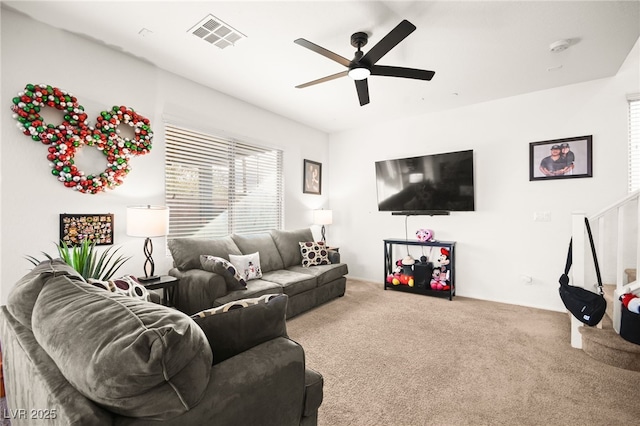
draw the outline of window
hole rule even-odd
[[[640,189],[640,94],[636,94],[628,96],[629,106],[629,117],[628,119],[629,131],[629,193]]]
[[[219,237],[234,233],[248,233],[282,228],[283,218],[283,194],[282,151],[258,146],[233,140],[228,140],[167,124],[165,129],[166,145],[165,167],[166,171],[165,192],[167,205],[170,209],[170,220],[169,239],[182,237],[203,238]]]

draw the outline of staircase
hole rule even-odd
[[[620,295],[630,291],[640,295],[640,285],[636,278],[637,267],[640,263],[640,190],[630,194],[622,200],[594,215],[588,218],[592,229],[602,277],[607,309],[606,315],[598,326],[594,327],[585,326],[572,316],[571,346],[582,349],[590,356],[604,363],[621,368],[640,372],[640,346],[629,342],[619,336],[621,304],[618,299]],[[573,255],[572,284],[595,291],[595,274],[588,240],[586,236],[583,213],[574,213],[572,220]]]

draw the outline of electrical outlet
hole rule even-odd
[[[537,222],[550,222],[551,220],[551,215],[550,211],[541,211],[539,212],[534,212],[533,216],[533,220]]]

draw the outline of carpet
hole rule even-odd
[[[287,324],[289,336],[304,347],[307,365],[324,375],[324,399],[319,411],[319,426],[351,426],[386,425],[393,426],[438,425],[640,425],[640,373],[621,369],[596,361],[583,352],[570,347],[568,314],[461,297],[452,300],[383,289],[381,284],[348,279],[346,295],[289,320]]]

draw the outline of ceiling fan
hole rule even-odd
[[[371,75],[407,78],[430,81],[436,75],[434,71],[400,67],[375,65],[380,59],[416,29],[414,25],[407,20],[403,20],[381,40],[365,54],[360,49],[367,44],[368,36],[365,32],[356,32],[351,37],[351,45],[358,49],[353,60],[349,60],[313,43],[301,38],[294,40],[295,43],[309,49],[345,66],[347,70],[315,80],[296,86],[296,88],[303,88],[349,75],[355,82],[360,105],[364,106],[370,102],[367,78]]]

